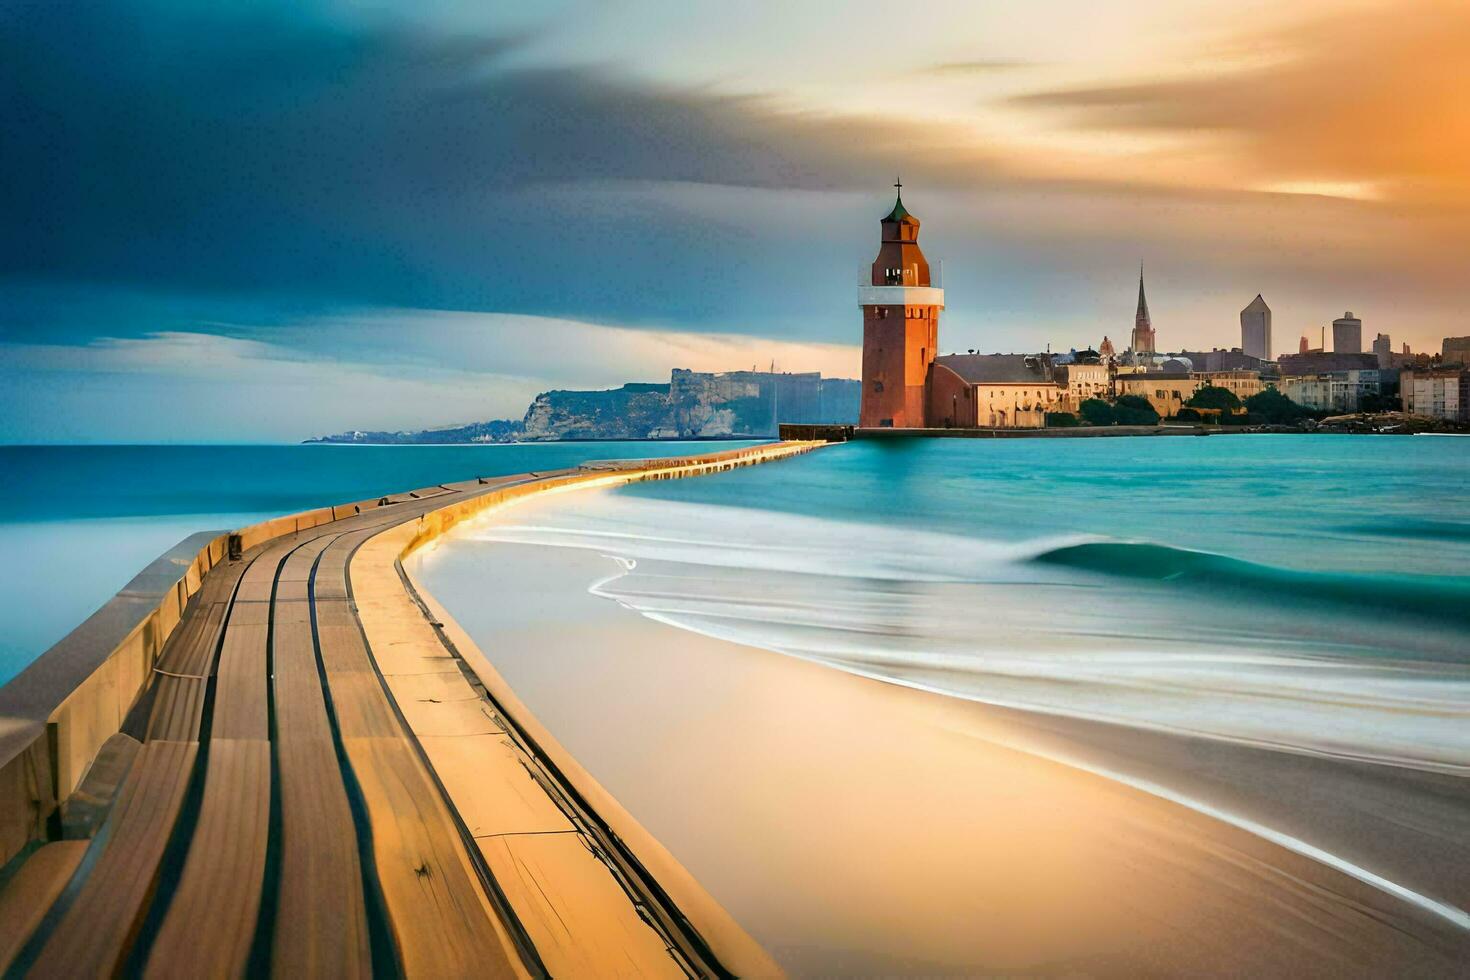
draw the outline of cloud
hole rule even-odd
[[[1017,59],[991,58],[937,63],[920,70],[924,73],[943,76],[972,76],[1011,72],[1036,66],[1035,62]]]
[[[1423,201],[1470,203],[1470,102],[1466,98],[1465,52],[1470,49],[1470,6],[1450,0],[1415,0],[1370,9],[1351,9],[1267,33],[1249,33],[1233,39],[1220,50],[1236,60],[1243,52],[1264,51],[1271,55],[1248,67],[1224,69],[1200,76],[1049,90],[1014,97],[1012,104],[1026,108],[1068,110],[1077,125],[1100,130],[1172,133],[1200,139],[1220,169],[1235,169],[1239,184],[1334,193]]]
[[[918,124],[781,109],[772,100],[657,87],[606,67],[536,65],[517,38],[444,34],[394,21],[361,22],[312,16],[281,5],[180,8],[66,0],[0,11],[0,158],[6,161],[0,184],[0,265],[6,275],[168,284],[177,289],[276,290],[369,304],[545,312],[601,318],[585,279],[589,268],[627,266],[617,315],[697,318],[685,304],[659,309],[629,279],[655,267],[686,276],[714,257],[705,229],[658,202],[636,214],[588,206],[586,189],[623,183],[823,189],[885,186],[895,158],[916,148],[945,150],[943,137]],[[972,153],[949,164],[972,181],[986,164]]]
[[[1008,303],[1035,283],[1076,275],[1078,246],[1099,240],[1087,216],[1106,210],[1123,214],[1106,241],[1142,253],[1161,244],[1138,233],[1128,209],[1179,215],[1165,231],[1171,250],[1215,252],[1227,210],[1260,211],[1254,198],[1180,186],[1198,172],[1187,161],[1163,160],[1176,186],[1152,185],[1132,169],[1142,155],[1074,158],[983,143],[977,130],[897,117],[798,110],[773,97],[740,97],[653,84],[615,67],[546,64],[524,31],[487,34],[428,20],[347,18],[337,6],[273,4],[185,6],[116,0],[62,0],[0,7],[0,214],[0,282],[102,283],[157,292],[218,294],[297,305],[460,309],[559,316],[590,322],[834,341],[849,336],[850,284],[866,261],[892,173],[901,169],[931,221],[924,236],[948,252],[952,270],[1000,261],[1007,270],[977,268],[982,298]],[[1319,71],[1354,93],[1364,85],[1312,43],[1353,33],[1340,26],[1298,31],[1279,43],[1308,53],[1239,78],[1033,94],[1024,105],[1080,112],[1082,121],[1151,131],[1220,132],[1271,111],[1270,71]],[[1368,195],[1372,179],[1283,165],[1272,138],[1235,135],[1212,165],[1231,187]],[[1386,220],[1324,211],[1317,219],[1291,207],[1320,236],[1290,259],[1302,263]],[[1439,267],[1465,252],[1452,232],[1394,255],[1425,260],[1416,284],[1439,279]],[[1395,141],[1366,138],[1357,152],[1333,146],[1329,162],[1392,152]],[[1259,260],[1275,243],[1258,237],[1231,261]],[[28,331],[21,313],[0,304],[0,327]],[[947,65],[977,71],[1001,58]],[[998,190],[1026,206],[993,201]]]

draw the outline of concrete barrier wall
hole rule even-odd
[[[147,688],[159,655],[208,571],[225,559],[272,538],[358,514],[380,504],[378,499],[282,516],[231,532],[213,531],[192,535],[159,557],[81,625],[40,656],[0,690],[0,867],[32,843],[58,837],[58,806],[75,790],[106,740],[118,732],[134,703]]]
[[[0,689],[0,867],[34,842],[58,837],[58,806],[75,790],[104,743],[119,730],[134,703],[147,688],[160,653],[208,571],[221,562],[273,538],[350,517],[385,504],[415,499],[407,493],[282,516],[231,532],[215,531],[192,535],[154,561],[110,601]],[[465,518],[525,495],[599,483],[612,484],[714,471],[807,451],[818,444],[784,442],[695,457],[625,464],[632,469],[573,471],[552,478],[462,499],[421,518],[407,553]],[[422,496],[447,493],[446,487],[431,487],[412,492]],[[479,481],[458,485],[462,491],[477,493]]]
[[[793,440],[835,442],[844,442],[851,438],[855,429],[854,425],[835,425],[788,423],[783,423],[778,426],[781,440]]]
[[[226,558],[227,532],[194,534],[159,557],[81,625],[58,642],[0,690],[0,864],[11,859],[32,841],[52,838],[58,803],[74,790],[104,741],[117,732],[137,696],[146,686],[159,653],[209,569]]]
[[[1220,426],[1199,426],[1184,424],[1162,424],[1149,426],[1081,426],[1065,428],[859,428],[852,430],[850,438],[860,440],[931,438],[1002,439],[1030,439],[1034,438],[1057,439],[1125,437],[1138,436],[1171,436],[1204,435],[1222,432]],[[1222,431],[1235,431],[1228,427]]]

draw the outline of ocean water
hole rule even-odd
[[[232,529],[276,515],[458,480],[572,466],[587,460],[679,455],[747,444],[696,442],[612,442],[475,446],[0,446],[0,585],[0,684],[10,678],[104,603],[148,563],[187,535],[200,530]]]
[[[994,704],[1356,760],[1467,774],[1470,766],[1470,439],[1221,436],[1205,439],[862,443],[830,448],[784,465],[741,470],[718,478],[634,485],[530,527],[512,518],[482,532],[489,539],[602,550],[619,565],[593,592],[663,623],[894,682]]]
[[[597,574],[567,573],[558,585],[659,625],[670,652],[691,633],[735,644],[756,656],[773,653],[1018,719],[1031,734],[1011,747],[1107,779],[1258,837],[1393,896],[1463,939],[1470,932],[1470,530],[1470,438],[1225,435],[1209,438],[857,442],[777,463],[698,479],[640,484],[512,509],[459,530],[423,561],[427,584],[489,649],[500,640],[494,613],[474,610],[506,586],[491,568],[530,548],[571,549],[597,559]],[[611,670],[582,645],[563,655],[500,644],[492,658],[537,712],[583,730],[567,736],[613,773],[638,736],[583,725],[593,694],[576,678]],[[790,950],[795,972],[839,972],[849,960],[807,949],[777,921],[762,938]],[[609,779],[640,817],[659,824],[660,791],[646,773]],[[683,691],[666,690],[662,702],[679,720],[662,738],[690,736]],[[707,810],[743,809],[756,788],[716,788]],[[819,832],[793,844],[783,881],[823,847]],[[848,785],[823,804],[838,813],[863,793]],[[888,927],[868,924],[841,941],[861,944]],[[895,925],[885,956],[914,938]],[[719,865],[695,840],[686,859]],[[780,838],[788,817],[750,832]],[[841,908],[849,897],[835,891],[813,900]],[[791,905],[776,918],[800,923],[807,910]],[[958,952],[944,969],[976,968]],[[949,790],[943,781],[923,790],[941,800]],[[736,714],[734,725],[758,725],[762,719]]]

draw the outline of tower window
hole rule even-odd
[[[873,384],[873,388],[874,392],[879,393],[884,392],[884,384],[880,381],[875,381]]]

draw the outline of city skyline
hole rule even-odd
[[[543,389],[601,387],[679,367],[727,371],[759,362],[856,377],[850,285],[895,170],[902,169],[915,208],[933,217],[927,249],[946,264],[946,333],[956,349],[1038,350],[1127,338],[1136,262],[1147,264],[1151,311],[1160,350],[1239,346],[1238,311],[1258,292],[1271,302],[1277,354],[1351,308],[1367,330],[1431,351],[1458,327],[1469,248],[1466,108],[1454,99],[1453,54],[1470,34],[1470,13],[1451,3],[1325,5],[1248,5],[1225,14],[1204,4],[1136,2],[1102,12],[1061,0],[1004,16],[952,3],[906,21],[904,53],[876,68],[851,57],[892,30],[877,4],[834,22],[820,4],[764,30],[772,9],[726,12],[641,3],[605,11],[570,2],[536,13],[493,13],[446,1],[409,16],[329,5],[47,5],[0,13],[0,28],[18,53],[4,83],[7,230],[0,242],[0,404],[3,442],[287,439],[354,426],[404,428],[503,416]],[[223,391],[194,376],[201,362],[248,380]],[[1041,28],[1060,16],[1090,26],[1062,37]]]

